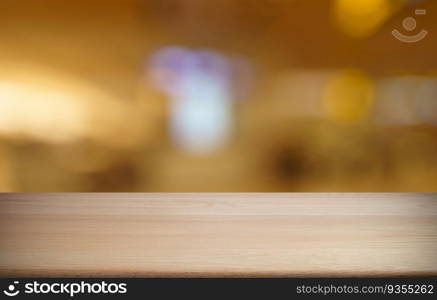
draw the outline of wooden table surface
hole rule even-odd
[[[429,194],[0,194],[0,276],[164,276],[384,276],[437,275],[437,195]]]

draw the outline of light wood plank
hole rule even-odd
[[[437,195],[431,194],[1,194],[0,199],[0,276],[298,276],[372,276],[437,275]]]

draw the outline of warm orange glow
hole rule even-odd
[[[117,147],[132,146],[138,138],[139,130],[142,126],[142,107],[137,107],[137,102],[125,103],[75,78],[38,68],[20,66],[16,72],[7,76],[0,74],[0,136],[14,136],[38,140],[50,143],[62,143],[74,141],[85,138],[90,138],[100,143]],[[129,119],[124,118],[128,115]]]

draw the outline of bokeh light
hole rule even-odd
[[[0,81],[0,133],[7,135],[21,135],[54,142],[64,142],[78,137],[84,134],[85,128],[87,121],[86,108],[83,103],[72,97],[71,94],[61,91],[47,89],[41,86],[22,83]]]
[[[180,147],[185,150],[196,153],[203,153],[215,150],[227,141],[231,133],[234,95],[232,93],[232,62],[222,55],[211,51],[199,51],[180,48],[167,48],[157,52],[152,58],[149,71],[153,82],[157,88],[162,90],[171,99],[170,126],[172,139]]]
[[[374,102],[374,88],[372,80],[364,74],[358,71],[346,71],[334,76],[327,86],[324,92],[324,102],[328,116],[335,121],[346,122],[357,122],[362,120],[368,116]]]
[[[336,0],[334,8],[334,17],[336,22],[343,32],[353,37],[358,38],[366,37],[376,32],[391,15],[399,5],[403,4],[404,0],[356,0],[352,1],[348,0]]]
[[[122,1],[79,0],[70,1],[44,0],[44,5],[36,1],[6,1],[0,17],[0,191],[31,192],[317,192],[435,192],[437,177],[437,100],[437,40],[428,38],[416,44],[405,44],[391,36],[394,28],[409,36],[426,29],[431,34],[437,23],[431,12],[437,10],[437,1],[381,0],[278,0],[253,2],[236,0],[186,1],[132,0]],[[418,19],[414,14],[417,10],[429,12]]]

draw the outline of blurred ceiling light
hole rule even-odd
[[[368,116],[374,101],[374,89],[373,82],[363,73],[356,71],[347,71],[335,76],[328,83],[323,94],[323,99],[326,111],[329,117],[334,121],[347,122],[359,122]]]
[[[334,9],[333,13],[335,21],[343,32],[353,37],[358,38],[368,37],[377,31],[384,23],[405,1],[403,0],[335,0]]]
[[[171,99],[170,108],[170,133],[175,144],[183,150],[197,154],[211,152],[226,142],[231,132],[234,94],[232,89],[233,71],[233,61],[218,53],[210,51],[196,51],[180,48],[166,48],[159,51],[152,57],[149,72],[153,85],[163,92]]]

